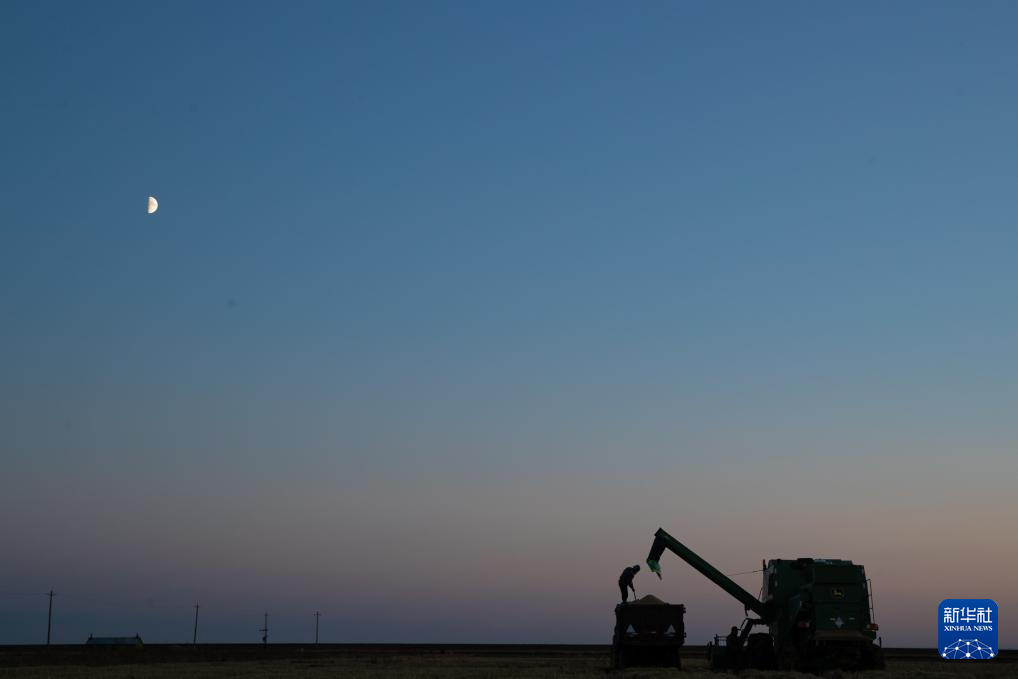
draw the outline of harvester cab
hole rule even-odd
[[[741,603],[747,612],[754,612],[758,618],[747,618],[740,633],[737,654],[725,644],[726,652],[720,652],[721,638],[716,636],[712,649],[727,667],[769,669],[776,666],[788,670],[818,671],[828,669],[859,670],[883,668],[883,660],[880,648],[874,643],[878,627],[873,620],[872,598],[863,567],[846,560],[802,558],[769,560],[763,570],[762,600],[755,597],[662,529],[658,529],[647,561],[649,568],[661,578],[660,559],[666,549],[673,552]],[[768,634],[750,632],[755,625],[767,625]]]

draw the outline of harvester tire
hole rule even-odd
[[[778,654],[778,662],[779,668],[783,671],[793,672],[799,669],[798,655],[795,648],[786,646]]]
[[[863,670],[884,670],[886,665],[883,653],[881,647],[871,644],[865,651],[863,655]]]
[[[772,670],[777,669],[777,662],[772,639],[770,634],[764,633],[750,634],[745,651],[744,652],[745,664],[754,669],[759,670]]]

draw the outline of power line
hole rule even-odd
[[[50,597],[50,592],[46,591],[0,591],[0,597]],[[64,594],[61,591],[61,596]]]

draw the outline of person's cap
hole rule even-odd
[[[637,564],[633,566],[633,567],[635,571],[639,571],[640,570],[640,566],[641,565]]]

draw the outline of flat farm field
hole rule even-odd
[[[75,652],[73,646],[45,652],[22,646],[22,651],[0,647],[0,678],[31,679],[104,677],[112,679],[241,678],[361,679],[380,677],[402,679],[449,678],[456,679],[525,677],[539,679],[634,679],[639,678],[716,679],[724,675],[709,672],[703,657],[692,648],[683,658],[683,669],[634,668],[616,672],[608,669],[608,650],[602,647],[510,646],[292,646],[264,648],[238,645],[195,648],[166,646],[121,650],[110,653]],[[885,671],[864,673],[832,672],[823,675],[832,679],[944,679],[1018,677],[1018,658],[1012,651],[990,661],[946,661],[929,658],[930,651],[888,650],[888,667]],[[798,673],[745,671],[737,675],[742,679],[805,679],[810,676]]]

